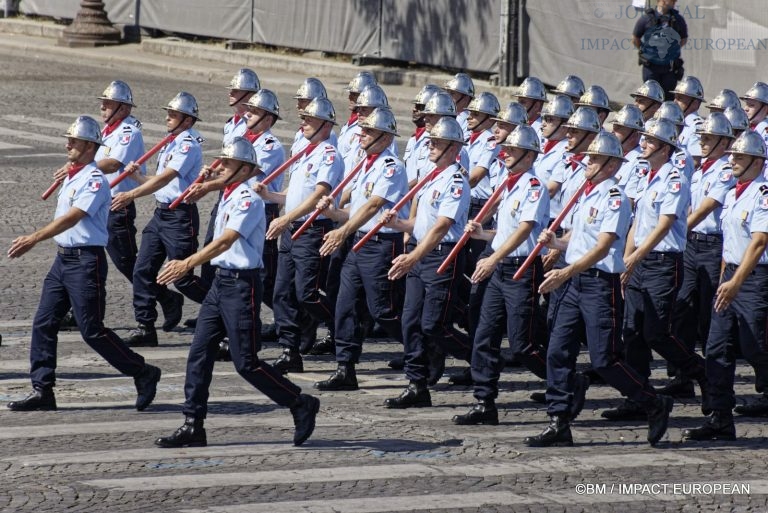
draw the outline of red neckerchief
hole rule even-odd
[[[570,162],[572,168],[574,171],[578,169],[578,163],[582,162],[586,155],[582,153],[578,154],[576,154],[572,155],[569,159],[569,164]]]
[[[755,129],[757,125],[756,123],[750,123],[750,125],[749,125],[751,130],[755,130]]]
[[[533,119],[528,121],[528,125],[531,126],[536,122],[536,119]]]
[[[413,134],[413,136],[416,140],[420,139],[423,133],[425,132],[426,128],[427,127],[419,127],[421,128],[416,128],[416,129]]]
[[[716,159],[707,159],[706,161],[701,164],[702,175],[706,174],[706,173],[713,165],[716,161]]]
[[[470,133],[470,138],[469,140],[470,144],[473,144],[481,134],[483,132],[479,131],[474,131]]]
[[[376,153],[370,155],[366,157],[365,170],[366,172],[370,169],[372,165],[376,160],[379,157],[380,153]]]
[[[555,140],[547,139],[544,145],[543,152],[545,154],[549,152],[559,141]]]
[[[590,181],[588,181],[584,191],[584,195],[585,197],[589,195],[594,188],[595,188],[596,184],[595,184]]]
[[[498,154],[497,153],[497,158],[503,163],[507,157],[508,156],[505,150],[500,150]]]
[[[358,113],[356,112],[352,112],[349,117],[348,122],[347,120],[347,125],[350,126],[358,120]]]
[[[512,189],[523,175],[526,173],[522,172],[521,173],[513,174],[509,174],[506,180],[507,180],[507,190],[511,192]]]
[[[253,144],[264,132],[253,133],[249,131],[245,131],[247,132],[244,135],[245,139],[249,141],[249,142]]]
[[[122,118],[118,120],[109,125],[105,126],[102,131],[102,137],[106,137],[108,136],[118,128],[125,118]]]
[[[735,198],[738,199],[739,197],[744,191],[754,180],[755,179],[746,182],[743,182],[737,181],[736,187]]]
[[[651,169],[648,175],[648,182],[650,185],[650,183],[659,171],[658,169]]]
[[[225,187],[223,197],[225,201],[231,193],[242,183],[240,182],[235,182]]]
[[[239,122],[241,118],[238,114],[235,114],[232,119],[234,125],[237,125]]]
[[[436,168],[430,173],[428,182],[430,182],[440,174],[445,168]]]
[[[74,162],[70,164],[70,166],[68,170],[68,178],[71,179],[81,170],[85,167],[86,164],[75,164]]]

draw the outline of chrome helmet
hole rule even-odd
[[[253,92],[255,93],[261,88],[259,79],[257,75],[253,70],[246,68],[241,68],[233,77],[229,85],[229,89]]]
[[[465,145],[464,132],[457,120],[451,117],[441,117],[435,124],[429,133],[429,137],[432,139],[439,139],[458,143]]]
[[[377,85],[377,80],[375,76],[372,72],[368,71],[361,71],[354,77],[344,89],[350,93],[360,93],[368,86],[373,85]]]
[[[333,105],[327,98],[315,98],[303,109],[299,111],[300,116],[304,116],[316,118],[336,124],[336,117]]]
[[[269,89],[260,89],[257,93],[252,96],[245,105],[248,107],[258,108],[275,115],[279,119],[281,119],[279,112],[279,105],[277,95]]]
[[[435,114],[443,116],[448,116],[457,117],[457,109],[455,104],[449,93],[442,91],[436,93],[430,98],[422,112],[425,114]]]
[[[133,99],[132,92],[129,86],[124,81],[116,80],[111,82],[98,98],[101,100],[109,100],[133,106],[135,106]]]
[[[596,111],[592,108],[580,106],[568,120],[562,125],[565,127],[578,129],[594,133],[599,133],[601,129],[601,125]]]
[[[609,132],[604,131],[597,134],[597,135],[590,144],[585,153],[588,155],[601,155],[619,159],[624,162],[628,161],[624,157],[624,152],[620,141],[617,136]]]
[[[88,116],[79,116],[68,128],[63,136],[67,138],[73,138],[95,143],[98,145],[102,145],[101,128],[96,120]]]
[[[482,92],[473,98],[468,105],[466,110],[475,112],[479,112],[487,114],[492,117],[497,115],[500,110],[500,106],[497,97],[489,92]]]
[[[305,79],[299,87],[296,94],[292,97],[295,99],[311,100],[315,98],[327,98],[327,93],[323,84],[319,79],[312,77]]]
[[[497,116],[492,119],[498,122],[503,122],[515,125],[528,124],[527,110],[522,105],[516,102],[509,102],[506,107],[499,112]]]
[[[368,116],[360,124],[360,128],[365,128],[372,129],[398,136],[395,116],[389,108],[385,107],[374,108],[372,113]]]
[[[454,91],[471,97],[475,97],[475,88],[471,77],[465,73],[457,73],[454,77],[445,82],[443,89],[450,91]]]
[[[631,129],[640,131],[644,130],[644,121],[643,114],[637,106],[633,104],[627,104],[619,110],[614,119],[612,124],[626,127]]]
[[[537,153],[541,153],[539,135],[535,129],[526,124],[527,125],[519,125],[508,135],[506,139],[501,145],[503,147],[517,148],[525,150],[533,151]]]
[[[585,85],[583,81],[580,77],[573,75],[567,75],[557,86],[555,89],[551,90],[552,93],[560,95],[564,95],[570,98],[577,100],[585,93]]]
[[[740,135],[726,152],[731,154],[735,153],[748,155],[759,158],[766,159],[766,144],[761,135],[751,130],[747,130]]]
[[[696,133],[712,135],[721,137],[734,138],[733,130],[730,122],[724,113],[718,112],[714,112],[709,114],[700,128],[696,130]]]
[[[226,158],[240,161],[248,164],[257,165],[257,158],[256,153],[251,143],[246,139],[242,137],[235,137],[232,142],[223,148],[217,158],[222,159]]]
[[[200,121],[198,106],[197,102],[194,96],[189,93],[181,91],[170,101],[166,107],[163,107],[164,110],[173,110],[194,118]]]

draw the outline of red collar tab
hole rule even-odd
[[[235,114],[232,119],[234,125],[237,125],[242,118],[237,114]]]
[[[247,131],[244,136],[249,142],[253,144],[262,134],[263,136],[263,132],[253,133],[249,131]]]
[[[517,174],[513,175],[512,174],[508,175],[507,182],[507,191],[511,191],[516,184],[525,173],[523,172],[522,172]]]
[[[347,123],[348,126],[350,126],[355,123],[358,119],[359,116],[357,112],[352,112],[349,117]]]
[[[366,158],[365,170],[368,171],[376,160],[379,157],[380,153],[376,153],[368,156]]]
[[[576,170],[578,167],[578,163],[582,162],[586,155],[582,153],[573,155],[569,158],[569,162],[571,165],[573,170]]]
[[[584,196],[588,196],[595,187],[596,185],[590,181],[588,181],[584,191]]]
[[[705,174],[713,165],[716,161],[716,159],[706,159],[701,165],[702,174]]]
[[[413,136],[416,140],[420,139],[423,133],[425,132],[426,128],[427,127],[422,127],[418,128],[414,131]]]
[[[431,173],[429,176],[429,181],[431,181],[435,179],[445,168],[435,168]]]
[[[648,175],[648,183],[650,183],[659,171],[658,169],[651,169]]]
[[[549,152],[559,141],[555,140],[547,139],[544,145],[543,149],[543,153],[545,154]]]
[[[68,175],[69,179],[71,179],[80,171],[84,168],[86,164],[81,164],[71,163],[68,170]]]
[[[474,131],[470,133],[470,138],[469,140],[470,144],[474,143],[481,134],[483,132],[479,131]]]
[[[118,128],[125,118],[122,118],[104,127],[102,131],[102,136],[104,137],[108,136]]]
[[[225,187],[223,197],[225,201],[233,191],[239,186],[241,182],[235,182]]]
[[[754,180],[755,179],[745,182],[737,182],[735,189],[736,190],[735,195],[736,199],[740,198],[739,197],[744,191]]]

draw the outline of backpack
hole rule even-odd
[[[680,58],[681,52],[681,38],[676,29],[676,15],[675,11],[670,11],[668,24],[664,26],[655,11],[648,9],[647,14],[652,17],[653,25],[642,35],[640,50],[640,59],[653,65],[670,66],[676,59]]]

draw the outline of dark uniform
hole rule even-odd
[[[673,91],[678,80],[683,77],[684,72],[682,59],[678,57],[667,64],[654,63],[649,60],[648,56],[643,54],[641,45],[640,63],[642,67],[642,78],[644,82],[652,79],[657,81],[665,92],[666,100],[673,100]],[[638,19],[633,30],[633,36],[642,40],[644,35],[661,27],[668,27],[678,35],[680,40],[688,39],[688,29],[684,18],[677,10],[671,9],[667,15],[663,16],[655,9],[647,9],[645,15]],[[664,44],[671,48],[676,43],[665,36]],[[657,45],[656,47],[656,56],[663,57]],[[680,45],[678,40],[677,45],[679,51]]]

